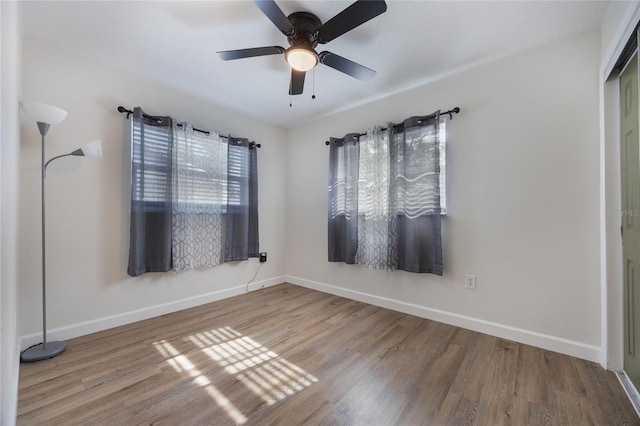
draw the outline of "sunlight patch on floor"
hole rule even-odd
[[[186,372],[193,378],[193,382],[205,389],[205,390],[216,403],[221,408],[238,424],[243,424],[248,420],[233,403],[229,400],[212,384],[208,378],[204,375],[189,361],[187,357],[179,353],[177,349],[167,341],[164,340],[159,342],[155,342],[154,345],[159,352],[166,358],[168,363],[179,373]]]
[[[234,375],[249,389],[270,405],[309,386],[318,381],[318,379],[261,344],[229,327],[226,327],[189,336],[189,340],[200,348],[230,374]]]
[[[270,405],[300,391],[318,381],[314,376],[248,337],[229,327],[225,327],[188,336],[187,340],[195,345],[229,374],[235,377],[251,391]],[[216,388],[206,376],[200,372],[192,362],[169,342],[162,340],[153,344],[156,348],[173,368],[176,372],[189,375],[197,385],[202,386],[215,402],[238,424],[243,424],[248,420],[237,407]]]

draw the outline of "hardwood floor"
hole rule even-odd
[[[67,341],[68,351],[53,359],[20,366],[18,425],[72,425],[205,425],[245,424],[254,425],[580,425],[628,425],[640,423],[615,376],[594,363],[295,286],[286,284]]]

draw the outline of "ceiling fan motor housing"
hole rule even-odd
[[[321,27],[322,23],[314,14],[307,12],[294,12],[288,16],[288,18],[294,28],[293,34],[287,36],[289,42],[292,47],[306,47],[313,50],[318,45],[317,34],[317,30]]]

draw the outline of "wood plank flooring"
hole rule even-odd
[[[65,353],[52,359],[20,366],[18,425],[303,425],[640,425],[639,420],[614,375],[594,363],[299,287],[284,284],[236,297],[71,340]]]

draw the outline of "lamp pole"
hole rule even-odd
[[[46,238],[45,225],[46,221],[45,210],[45,179],[46,175],[45,164],[45,136],[50,126],[45,123],[38,122],[38,127],[41,133],[41,221],[42,245],[41,249],[42,253],[41,257],[42,263],[42,305],[43,337],[42,350],[46,353],[47,340],[46,331],[47,333],[46,320]]]
[[[41,135],[41,212],[42,268],[42,312],[43,334],[43,342],[33,346],[24,351],[21,355],[21,360],[25,362],[32,362],[51,358],[65,351],[67,346],[65,342],[57,341],[47,343],[46,309],[46,242],[45,187],[46,169],[45,156],[45,137],[50,127],[50,123],[40,122],[36,122]]]

